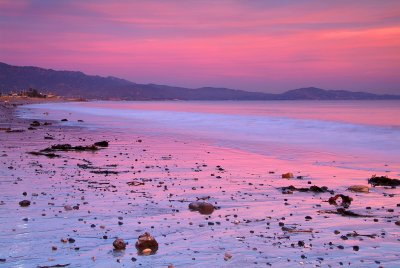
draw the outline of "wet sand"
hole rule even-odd
[[[149,135],[143,136],[121,130],[93,130],[78,126],[72,127],[58,121],[46,126],[41,125],[33,130],[27,130],[32,120],[15,119],[14,108],[1,107],[0,128],[24,129],[24,133],[0,131],[0,189],[0,265],[6,267],[30,267],[60,265],[75,267],[169,267],[236,267],[240,266],[307,267],[398,267],[400,256],[400,228],[397,224],[400,208],[399,188],[383,187],[371,187],[366,180],[373,175],[370,171],[338,168],[336,163],[329,164],[323,159],[314,159],[326,163],[321,166],[281,160],[256,154],[214,146],[204,143]],[[362,218],[331,213],[343,207],[329,204],[330,193],[294,192],[283,194],[280,188],[290,185],[298,187],[325,186],[336,193],[351,196],[353,200],[348,210],[362,215]],[[26,154],[31,151],[39,151],[55,144],[89,145],[102,140],[109,140],[109,147],[93,152],[56,152],[62,157],[56,158]],[[145,232],[151,233],[159,243],[159,248],[155,255],[141,256],[135,248],[137,237]],[[210,216],[188,210],[189,202],[205,200],[217,208]],[[356,193],[346,190],[350,185],[365,185],[370,187],[370,193]],[[124,251],[114,251],[112,243],[118,237],[129,243]],[[382,174],[397,179],[399,167],[384,166],[387,171]],[[18,203],[24,199],[32,201],[29,207],[21,207]],[[283,179],[281,173],[292,172],[295,178]]]

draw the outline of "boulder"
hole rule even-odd
[[[145,233],[139,236],[137,241],[135,245],[140,254],[146,254],[146,255],[150,254],[154,254],[158,249],[158,243],[155,239],[150,233],[146,232]]]
[[[113,243],[114,249],[117,250],[125,250],[127,244],[123,239],[117,238]]]
[[[209,215],[212,214],[215,209],[215,208],[212,204],[205,202],[193,202],[189,204],[189,209],[192,211],[197,211],[201,214],[205,215]]]
[[[290,179],[295,177],[294,176],[293,173],[287,172],[289,173],[286,173],[282,174],[282,178]]]
[[[354,192],[368,193],[369,192],[369,188],[368,186],[360,185],[353,185],[349,187],[348,186],[348,190]]]

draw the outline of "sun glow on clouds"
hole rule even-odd
[[[333,2],[309,1],[218,1],[125,1],[112,2],[104,1],[16,1],[0,1],[0,39],[0,60],[11,64],[26,65],[37,65],[50,68],[80,70],[93,74],[118,76],[137,82],[150,82],[195,87],[209,85],[230,87],[251,90],[280,91],[296,87],[312,85],[329,88],[360,90],[383,90],[395,93],[400,89],[397,72],[400,68],[400,1],[337,1]]]

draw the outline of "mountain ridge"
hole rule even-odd
[[[166,100],[170,99],[189,100],[366,100],[389,99],[400,99],[400,95],[392,95],[386,94],[382,95],[363,92],[357,92],[342,90],[327,90],[314,87],[300,88],[291,90],[281,93],[271,93],[255,92],[219,87],[213,87],[189,88],[174,86],[151,84],[139,84],[123,79],[111,76],[88,75],[79,71],[58,70],[48,69],[32,66],[15,66],[0,62],[0,92],[6,94],[13,91],[34,88],[43,91],[51,92],[64,97],[77,97],[89,99],[98,99],[105,100],[110,99],[133,100]]]

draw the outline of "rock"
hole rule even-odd
[[[117,250],[125,250],[127,244],[126,243],[123,239],[117,238],[113,243],[113,245],[116,251]]]
[[[70,211],[74,209],[69,205],[65,205],[64,208],[66,211]]]
[[[392,179],[385,176],[382,176],[378,177],[374,175],[368,181],[368,183],[374,186],[400,186],[400,180],[396,179]]]
[[[205,215],[209,215],[212,214],[215,209],[215,208],[212,204],[205,202],[193,202],[189,204],[189,209],[192,211],[197,211],[201,214]]]
[[[145,232],[145,233],[139,236],[137,241],[135,245],[137,249],[140,253],[145,254],[144,251],[148,249],[152,250],[148,253],[155,253],[158,249],[158,243],[152,235],[151,237],[151,234],[147,232]]]
[[[396,221],[395,224],[395,225],[400,226],[400,221]]]
[[[295,177],[294,176],[293,173],[287,172],[289,173],[286,173],[282,174],[282,178],[290,179]]]
[[[23,200],[19,202],[19,205],[22,207],[26,207],[30,206],[31,202],[28,200]]]
[[[328,201],[330,205],[338,205],[336,201],[337,201],[337,199],[341,198],[342,200],[341,206],[345,207],[343,208],[348,208],[353,200],[354,199],[350,197],[342,194],[338,194],[333,197],[330,197]]]
[[[231,259],[233,257],[231,253],[227,252],[225,252],[224,256],[224,260],[227,261]]]
[[[353,185],[349,187],[348,186],[348,190],[354,192],[358,192],[367,193],[369,192],[369,188],[368,186],[360,185]]]
[[[40,126],[40,122],[36,121],[33,121],[30,125],[30,126],[35,127],[36,127]]]
[[[67,119],[61,119],[62,122],[67,122],[69,120]]]
[[[96,146],[101,147],[108,147],[109,143],[108,141],[100,141],[93,144]]]

